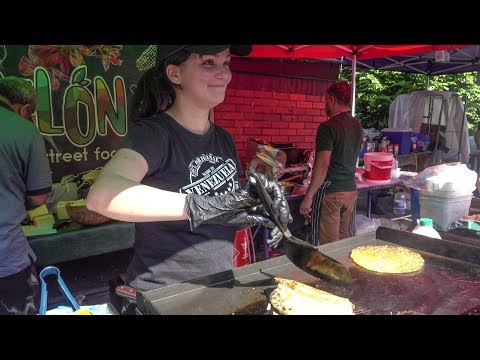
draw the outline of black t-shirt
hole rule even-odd
[[[330,163],[325,180],[330,180],[331,184],[326,190],[327,195],[334,192],[356,191],[355,177],[356,163],[360,151],[360,147],[363,141],[363,129],[359,121],[354,118],[347,112],[343,112],[332,117],[325,122],[320,124],[317,131],[316,140],[316,152],[321,151],[332,151]]]
[[[163,113],[155,117],[140,120],[130,129],[120,148],[129,148],[141,154],[148,164],[148,172],[141,184],[176,192],[215,196],[231,191],[239,187],[239,176],[243,175],[237,151],[232,136],[222,128],[212,124],[206,134],[200,135],[189,132],[168,115]],[[235,228],[221,225],[201,225],[192,233],[188,221],[137,222],[134,247],[135,252],[127,271],[127,283],[139,290],[144,291],[231,269],[233,262],[233,243],[235,235]]]

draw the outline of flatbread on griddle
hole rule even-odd
[[[276,313],[284,315],[352,315],[355,307],[347,298],[340,297],[322,290],[312,287],[294,280],[279,278],[274,278],[278,284],[276,289],[270,295],[270,301]]]
[[[381,273],[407,273],[420,270],[424,264],[424,260],[420,254],[404,247],[387,245],[369,245],[358,247],[352,250],[350,257],[356,264],[368,270],[369,270]]]

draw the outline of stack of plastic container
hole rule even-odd
[[[461,219],[466,215],[468,215],[472,198],[472,194],[466,195],[452,195],[452,192],[448,191],[440,191],[438,190],[433,192],[421,190],[419,198],[420,204],[420,218],[427,217],[433,219],[434,227],[438,230],[443,231],[447,231],[450,224],[454,223],[456,220]]]
[[[476,172],[467,168],[466,164],[455,162],[436,165],[427,168],[412,178],[405,181],[405,185],[411,188],[411,199],[412,221],[422,217],[432,218],[434,229],[441,231],[448,231],[449,226],[469,213],[473,195],[478,177]]]

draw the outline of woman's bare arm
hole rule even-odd
[[[90,189],[86,201],[87,208],[113,219],[124,221],[138,222],[161,221],[186,220],[187,216],[185,199],[186,195],[139,184],[147,173],[148,167],[146,160],[136,151],[129,149],[119,149],[105,166]]]

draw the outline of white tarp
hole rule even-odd
[[[446,132],[439,132],[446,139],[446,145],[450,150],[446,153],[439,150],[437,154],[436,162],[444,161],[442,162],[458,161],[468,164],[470,151],[468,128],[467,120],[464,114],[464,106],[460,97],[457,93],[448,91],[417,91],[410,94],[402,94],[396,97],[390,106],[389,113],[389,128],[412,128],[413,133],[419,133],[422,122],[426,123],[430,122],[433,125],[446,125]],[[457,156],[460,151],[460,156],[457,161]],[[437,139],[431,139],[434,143]]]

